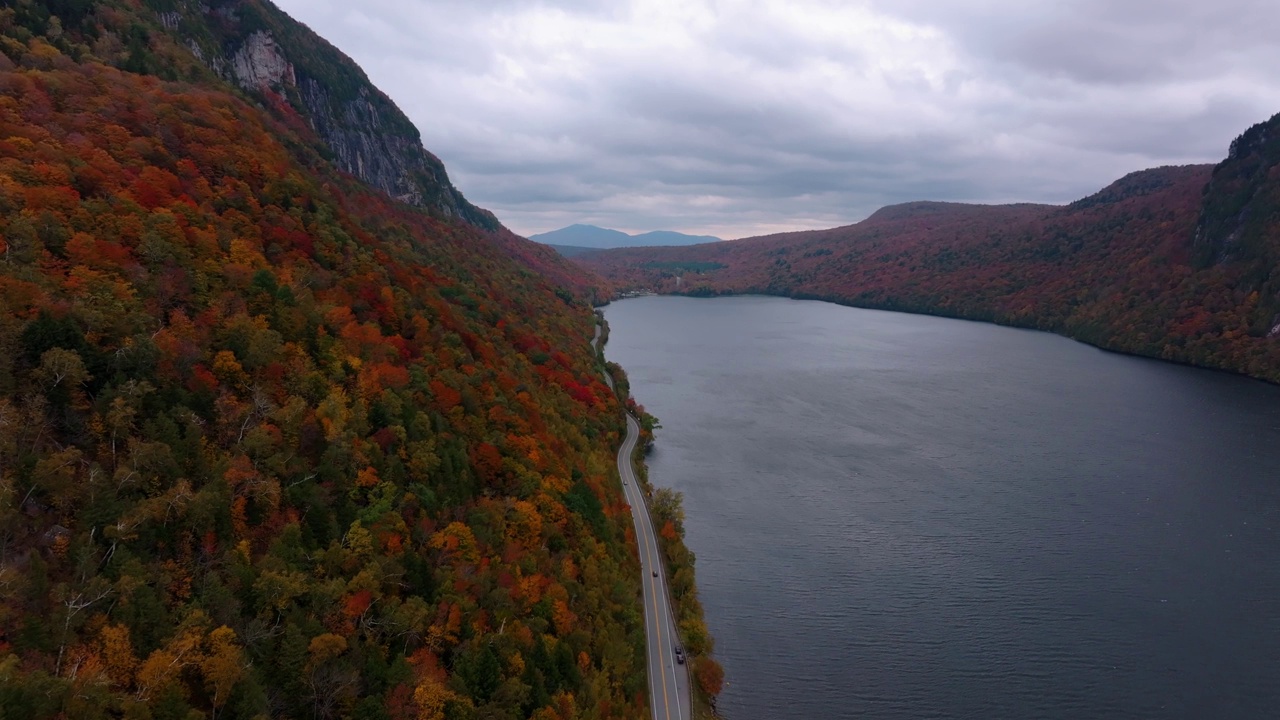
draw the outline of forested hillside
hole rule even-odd
[[[793,233],[683,248],[609,250],[579,259],[623,289],[640,288],[692,294],[761,293],[829,300],[866,307],[955,316],[1053,331],[1110,349],[1238,372],[1280,383],[1280,289],[1275,276],[1280,255],[1280,183],[1273,175],[1280,153],[1276,118],[1236,141],[1230,158],[1219,166],[1166,167],[1131,174],[1095,194],[1064,207],[1037,205],[982,206],[939,203],[913,203],[885,208],[856,225],[829,230]]]
[[[0,9],[0,589],[0,718],[636,718],[644,714],[643,644],[628,515],[609,473],[622,425],[619,404],[602,381],[589,343],[593,325],[588,284],[567,288],[547,278],[576,275],[555,253],[427,201],[411,206],[345,173],[331,145],[293,105],[225,83],[169,33],[172,15],[188,3],[22,2]]]

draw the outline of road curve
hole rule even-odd
[[[675,650],[680,644],[659,548],[654,528],[643,493],[636,479],[631,459],[639,438],[640,424],[629,412],[626,416],[627,435],[617,453],[617,467],[634,522],[642,576],[647,664],[653,720],[690,720],[692,713],[690,683],[687,665],[676,662]],[[601,330],[597,323],[593,345],[598,347]],[[605,380],[613,388],[612,379],[606,372]]]

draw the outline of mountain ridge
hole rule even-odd
[[[362,69],[338,49],[266,0],[156,0],[127,4],[62,0],[42,5],[26,2],[15,3],[16,24],[45,37],[69,57],[91,57],[124,70],[171,80],[208,82],[211,75],[232,84],[254,101],[284,117],[292,115],[295,131],[305,128],[333,165],[394,197],[447,218],[452,216],[488,230],[498,230],[498,218],[468,202],[451,182],[441,161],[423,147],[419,130],[384,92],[373,86]],[[50,17],[58,17],[57,29],[51,30]]]
[[[498,218],[468,202],[452,184],[442,162],[423,146],[419,130],[384,92],[375,87],[355,62],[303,24],[298,23],[270,3],[257,0],[179,2],[165,16],[163,25],[217,74],[272,103],[284,99],[307,119],[312,129],[327,146],[335,165],[401,201],[436,211],[447,217],[456,216],[486,229],[497,230]]]
[[[974,319],[1056,332],[1107,349],[1236,372],[1280,383],[1280,289],[1276,271],[1280,256],[1280,182],[1272,177],[1280,159],[1279,115],[1240,136],[1228,157],[1219,164],[1153,168],[1128,174],[1087,197],[1063,206],[1023,204],[991,206],[925,202],[889,206],[855,225],[676,248],[639,248],[603,250],[574,259],[625,290],[635,288],[693,295],[759,293],[828,300],[858,306]]]

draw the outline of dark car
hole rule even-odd
[[[658,576],[658,572],[655,570],[653,570],[652,573],[653,577],[657,577]]]
[[[685,664],[685,657],[682,647],[676,646],[674,650],[676,661],[680,664]]]

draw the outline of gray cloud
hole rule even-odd
[[[1269,0],[1061,0],[1033,3],[1017,0],[870,0],[855,6],[836,0],[499,0],[367,0],[358,6],[335,0],[281,0],[280,5],[354,58],[421,128],[425,145],[445,161],[457,187],[517,231],[529,234],[581,221],[628,230],[675,229],[733,237],[854,222],[884,204],[924,198],[981,202],[1067,202],[1092,192],[1126,172],[1156,165],[1217,161],[1235,134],[1280,110],[1280,46],[1270,35],[1280,23],[1280,4]]]

